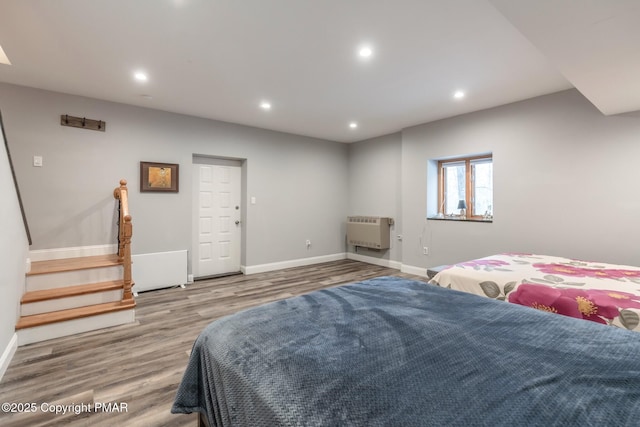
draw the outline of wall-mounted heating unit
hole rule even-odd
[[[347,219],[347,238],[348,244],[356,246],[377,249],[386,249],[390,248],[390,226],[394,223],[392,218],[384,217],[362,216],[349,216]]]

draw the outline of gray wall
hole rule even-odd
[[[450,263],[503,251],[535,252],[640,265],[638,250],[640,202],[632,191],[640,175],[634,162],[640,153],[640,113],[606,117],[601,114],[576,89],[406,129],[399,133],[348,145],[56,93],[0,84],[0,101],[34,241],[33,249],[101,244],[114,241],[114,203],[110,192],[121,176],[130,180],[132,209],[135,223],[134,254],[191,248],[191,163],[193,154],[245,159],[245,198],[256,197],[257,205],[246,205],[244,265],[250,266],[345,252],[345,217],[350,214],[393,216],[397,222],[392,236],[403,235],[403,242],[394,241],[391,251],[362,254],[398,261],[407,266],[424,267]],[[426,221],[427,195],[433,199],[435,189],[427,191],[427,166],[430,159],[483,152],[494,152],[495,218],[493,224]],[[139,160],[181,163],[181,189],[179,194],[138,193]],[[107,133],[61,127],[58,122],[61,113],[107,120]],[[31,167],[32,155],[44,156],[44,168]],[[422,246],[429,246],[430,256],[422,255]],[[306,238],[312,240],[311,250],[305,247]]]
[[[0,223],[2,227],[0,245],[0,356],[5,352],[15,332],[14,328],[18,316],[19,300],[22,295],[25,281],[26,261],[28,249],[28,243],[17,196],[4,143],[4,136],[0,133],[0,193],[2,197],[0,204]]]
[[[97,245],[115,242],[115,203],[111,194],[121,177],[129,181],[131,210],[134,223],[133,254],[191,249],[191,173],[192,155],[219,156],[246,160],[245,197],[256,196],[257,204],[245,206],[245,245],[242,264],[249,266],[344,252],[345,219],[347,211],[348,147],[343,144],[80,97],[4,84],[0,84],[0,103],[33,238],[33,249]],[[139,193],[139,165],[140,161],[180,163],[180,192],[176,194]],[[60,114],[103,120],[107,122],[106,133],[59,126]],[[31,167],[34,154],[43,156],[43,168]],[[305,247],[306,238],[312,241],[311,249]]]
[[[351,146],[349,156],[349,212],[395,210],[400,218],[399,225],[403,238],[402,247],[385,255],[409,267],[423,268],[457,262],[503,252],[531,252],[640,266],[640,199],[635,194],[640,172],[636,164],[640,154],[640,113],[611,116],[604,116],[575,89],[409,128],[395,135],[360,142]],[[437,213],[437,175],[430,160],[492,151],[494,162],[494,223],[485,223],[426,220],[427,212]],[[397,172],[400,178],[397,186],[391,184]],[[424,256],[422,249],[426,245],[430,255]]]
[[[349,145],[349,202],[348,209],[349,215],[356,215],[390,217],[394,219],[395,223],[391,230],[391,249],[382,251],[370,250],[359,247],[357,253],[365,256],[394,261],[402,261],[402,242],[397,239],[397,235],[402,235],[401,196],[401,133],[393,134]],[[348,251],[353,253],[356,249],[352,246],[348,246]]]
[[[637,161],[640,156],[640,113],[605,117],[576,90],[570,90],[517,103],[406,129],[402,133],[402,166],[403,264],[420,267],[441,265],[489,255],[499,252],[531,252],[640,266],[640,198],[636,196],[640,173]],[[427,187],[427,163],[430,159],[493,151],[494,167],[494,220],[493,224],[426,220],[427,192],[436,191],[436,187]],[[430,256],[424,256],[421,250],[422,245],[430,247]]]

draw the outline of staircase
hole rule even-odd
[[[21,300],[20,318],[16,326],[18,345],[23,345],[78,333],[129,323],[135,321],[135,301],[132,294],[130,242],[132,233],[131,217],[128,211],[128,202],[126,181],[121,179],[120,186],[114,190],[114,197],[120,201],[119,242],[117,254],[99,255],[56,259],[33,262],[26,278],[26,290]]]

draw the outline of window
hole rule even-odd
[[[492,154],[487,155],[443,160],[438,161],[438,202],[439,210],[438,214],[447,217],[465,217],[469,219],[490,220],[493,216],[493,171]]]

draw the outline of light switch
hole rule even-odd
[[[36,167],[42,167],[43,165],[43,157],[41,156],[33,156],[33,166]]]
[[[250,200],[250,203],[253,205],[257,204],[256,203],[256,197],[254,196],[252,196]]]

